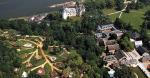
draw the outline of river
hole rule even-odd
[[[17,17],[28,16],[41,13],[50,12],[55,11],[61,9],[59,8],[52,8],[54,9],[47,7],[54,4],[55,4],[64,2],[69,1],[71,0],[0,0],[0,19],[3,18],[10,18]]]

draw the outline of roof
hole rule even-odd
[[[106,45],[113,45],[117,43],[117,41],[115,40],[108,40],[107,42],[106,40]]]
[[[145,62],[150,61],[150,55],[146,55],[148,56],[143,56],[142,61],[143,62]]]
[[[111,76],[109,77],[114,77],[115,72],[112,68],[109,72],[108,70],[108,74]]]
[[[114,25],[112,24],[109,24],[105,25],[98,25],[97,31],[98,30],[109,29],[113,28]]]
[[[117,61],[117,59],[113,56],[115,55],[109,55],[105,57],[104,56],[104,61],[108,61],[106,62],[111,61]]]
[[[135,46],[138,47],[143,45],[143,44],[142,40],[138,41],[135,41]]]
[[[77,12],[76,8],[64,8],[64,12],[69,13],[76,13]]]
[[[137,51],[141,56],[145,53],[148,53],[148,50],[145,48],[141,46],[140,45],[137,49]]]
[[[113,44],[115,45],[110,45],[106,46],[108,47],[108,50],[119,50],[120,49],[119,44]]]
[[[119,50],[115,52],[115,57],[119,60],[124,57],[125,57],[125,53],[124,55],[123,50]]]
[[[95,34],[97,38],[101,38],[103,36],[102,33],[97,33]]]
[[[96,38],[105,38],[107,35],[104,33],[100,33],[102,32],[98,33],[95,34]]]

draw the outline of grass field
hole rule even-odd
[[[131,70],[137,74],[139,78],[147,78],[145,74],[143,73],[139,67],[135,67],[137,68],[131,68]]]
[[[146,6],[146,7],[141,8],[143,9],[135,10],[131,10],[130,13],[123,13],[122,17],[121,18],[124,22],[128,23],[132,23],[130,24],[132,25],[134,29],[139,30],[140,29],[140,25],[143,23],[144,19],[143,20],[144,16],[144,13],[148,10],[150,9],[150,6]],[[116,10],[112,9],[105,9],[104,8],[103,13],[106,15],[110,13],[116,12]],[[110,15],[109,18],[113,21],[111,22],[115,21],[116,18],[119,17],[119,12],[118,14]]]

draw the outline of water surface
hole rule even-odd
[[[0,0],[0,18],[8,18],[15,17],[24,16],[28,16],[41,13],[55,11],[53,10],[58,10],[58,8],[53,9],[48,7],[49,6],[53,4],[60,3],[67,1],[70,1],[68,0]]]

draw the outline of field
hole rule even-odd
[[[132,68],[130,69],[138,75],[138,78],[147,78],[145,74],[143,73],[139,67],[135,67],[137,68]]]
[[[143,9],[135,10],[131,10],[130,13],[123,13],[122,17],[121,18],[124,22],[128,23],[132,23],[130,24],[132,25],[134,29],[138,30],[142,27],[139,26],[142,25],[142,24],[144,20],[144,13],[148,10],[150,9],[150,6],[146,6],[146,7],[141,8]],[[103,13],[106,15],[110,13],[116,12],[116,10],[112,9],[105,9],[104,8]],[[119,17],[119,12],[118,14],[110,15],[109,18],[113,21],[111,22],[115,21],[116,18]]]

